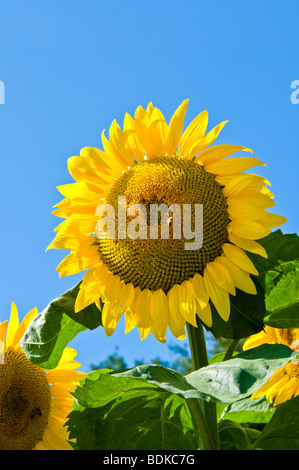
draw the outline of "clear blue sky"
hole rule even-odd
[[[239,144],[252,148],[255,156],[268,164],[259,171],[271,181],[277,204],[276,212],[289,218],[282,230],[286,233],[298,232],[298,140],[299,106],[291,103],[291,82],[299,78],[298,0],[242,0],[108,0],[69,1],[5,0],[1,4],[1,28],[0,79],[5,83],[5,105],[0,105],[1,153],[1,223],[0,238],[1,260],[1,299],[0,322],[8,317],[12,300],[17,304],[21,318],[36,305],[40,311],[53,299],[78,282],[82,275],[59,279],[55,268],[66,253],[62,250],[44,251],[53,237],[53,230],[59,221],[50,211],[61,198],[55,186],[72,182],[67,169],[67,157],[79,154],[81,148],[87,146],[101,147],[100,137],[102,129],[108,129],[114,117],[122,125],[125,112],[132,114],[138,105],[146,106],[150,100],[162,110],[168,120],[184,98],[190,99],[186,122],[190,122],[201,110],[208,109],[210,118],[209,128],[224,120],[230,120],[217,142]],[[121,322],[111,338],[106,337],[102,328],[81,333],[73,342],[84,370],[113,353],[116,345],[129,364],[135,359],[150,360],[158,355],[167,361],[170,357],[167,344],[177,344],[169,334],[166,345],[161,345],[151,336],[141,343],[137,329],[125,336]]]

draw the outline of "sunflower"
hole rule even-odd
[[[299,365],[298,360],[294,360],[281,368],[276,370],[268,381],[258,390],[252,395],[252,398],[258,398],[265,396],[275,407],[295,396],[299,395]],[[299,329],[280,329],[266,326],[264,330],[248,338],[243,345],[244,350],[250,349],[266,343],[269,344],[283,344],[298,352],[299,342]]]
[[[230,315],[230,295],[236,295],[236,287],[251,295],[257,293],[250,275],[259,275],[245,251],[253,252],[267,258],[265,250],[256,240],[270,234],[270,229],[285,222],[286,218],[264,211],[274,206],[273,195],[267,187],[270,183],[263,177],[242,172],[262,163],[255,157],[226,158],[240,151],[252,153],[250,149],[235,145],[212,145],[226,122],[221,123],[207,133],[208,114],[205,110],[197,116],[183,132],[183,123],[188,103],[186,99],[174,113],[168,125],[161,111],[149,103],[147,110],[139,105],[133,119],[127,112],[122,130],[114,119],[109,130],[109,139],[102,133],[103,150],[87,147],[82,149],[79,155],[68,159],[69,172],[76,182],[56,187],[64,197],[53,214],[66,219],[56,229],[56,236],[48,248],[58,248],[72,250],[57,267],[60,277],[86,270],[74,308],[78,312],[93,302],[100,308],[103,300],[102,323],[107,335],[112,334],[121,316],[125,313],[125,333],[137,326],[142,340],[151,332],[159,341],[164,342],[167,328],[179,339],[185,339],[185,322],[197,327],[197,317],[209,328],[212,324],[210,300],[222,318],[227,321]],[[118,233],[115,238],[99,236],[97,229],[99,221],[99,204],[107,204],[115,209],[115,226],[120,227],[123,222],[118,215],[119,197],[124,198],[127,211],[136,204],[146,207],[165,204],[169,207],[201,204],[203,208],[203,243],[200,249],[185,249],[186,235],[179,239],[173,236],[170,216],[169,221],[169,237],[153,239],[143,231],[132,237]],[[134,220],[128,216],[124,223],[126,228]],[[161,218],[156,227],[162,232]]]
[[[84,373],[73,370],[81,365],[73,360],[76,355],[76,351],[70,348],[65,348],[59,363],[55,369],[46,371],[28,360],[20,346],[20,341],[33,317],[38,313],[36,308],[32,309],[19,324],[17,308],[13,302],[9,323],[6,321],[0,324],[0,343],[2,351],[0,358],[0,450],[72,450],[72,445],[68,442],[69,434],[65,426],[67,417],[71,410],[73,399],[69,392],[74,390],[77,383],[85,377]]]

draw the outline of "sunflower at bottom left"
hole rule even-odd
[[[73,448],[69,440],[69,434],[65,425],[68,415],[71,411],[73,400],[71,393],[86,374],[77,370],[81,365],[74,359],[77,353],[74,349],[65,348],[57,367],[51,370],[46,370],[30,362],[25,355],[20,346],[20,341],[31,321],[38,313],[36,308],[30,311],[19,324],[18,311],[13,302],[11,308],[10,320],[0,323],[0,450],[72,450]]]

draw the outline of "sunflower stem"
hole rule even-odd
[[[194,415],[194,419],[196,420],[203,447],[206,450],[214,449],[215,450],[219,449],[219,444],[217,422],[217,412],[216,403],[211,401],[210,402],[199,399],[192,399],[193,401],[190,408]],[[187,328],[190,347],[193,367],[194,370],[197,370],[208,365],[208,360],[205,336],[202,324],[200,323],[197,328],[188,323],[187,324]],[[195,408],[195,401],[196,401],[201,411],[201,415]],[[205,424],[197,422],[199,419],[204,420]]]
[[[223,361],[225,361],[231,358],[240,340],[238,339],[234,339],[236,340],[232,340],[228,347],[224,356]]]

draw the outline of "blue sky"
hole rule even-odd
[[[205,108],[209,111],[209,129],[223,120],[229,120],[217,142],[243,145],[253,149],[254,155],[268,165],[256,170],[270,180],[277,205],[276,212],[288,217],[288,221],[283,227],[284,234],[298,232],[298,140],[299,106],[291,103],[291,82],[299,79],[298,0],[265,0],[261,1],[215,0],[119,0],[53,1],[49,2],[4,0],[1,9],[0,78],[5,84],[5,105],[0,104],[1,154],[1,225],[0,238],[1,260],[1,299],[0,322],[9,317],[11,300],[16,303],[21,318],[36,305],[40,311],[53,299],[78,282],[82,275],[59,279],[55,268],[65,254],[62,250],[45,251],[53,236],[53,230],[59,221],[50,211],[61,198],[55,186],[73,181],[67,171],[67,160],[87,145],[102,148],[100,137],[103,128],[107,130],[115,117],[121,126],[125,112],[133,114],[138,105],[146,106],[149,101],[162,110],[168,121],[181,101],[190,98],[186,124]],[[179,343],[169,334],[166,345],[159,344],[152,336],[141,343],[137,329],[125,336],[122,321],[111,338],[106,337],[102,328],[81,333],[71,344],[78,349],[78,357],[84,370],[113,353],[116,347],[130,365],[134,359],[150,360],[157,356],[169,360],[171,356],[167,345]]]

